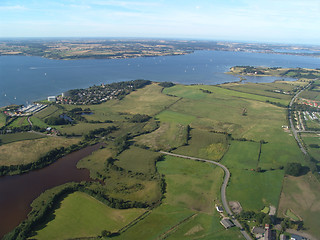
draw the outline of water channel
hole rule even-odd
[[[90,181],[89,170],[87,169],[77,169],[76,165],[79,160],[89,155],[94,151],[98,149],[100,145],[98,143],[97,145],[89,146],[59,159],[58,161],[40,170],[35,170],[25,174],[19,175],[0,177],[0,239],[7,233],[14,229],[18,224],[26,218],[31,209],[30,205],[33,200],[46,190],[65,183],[75,181],[73,182]]]

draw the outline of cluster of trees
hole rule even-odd
[[[303,104],[293,103],[292,108],[292,110],[297,111],[303,111],[316,112],[320,111],[320,109],[319,108],[313,107],[309,105]]]
[[[312,148],[320,148],[320,145],[316,144],[310,144],[308,145]],[[0,146],[1,144],[1,139],[0,141]]]
[[[314,79],[319,77],[320,76],[319,72],[311,70],[308,70],[300,68],[295,68],[297,69],[291,69],[281,74],[281,76],[285,76],[295,78],[301,78]]]
[[[299,163],[287,163],[287,165],[285,167],[285,173],[289,175],[295,176],[299,176],[302,173],[303,169],[302,165]]]
[[[175,86],[175,84],[171,82],[162,82],[158,84],[160,85],[159,86],[166,88],[168,88],[174,86]]]
[[[266,103],[269,103],[275,105],[279,107],[282,107],[287,108],[288,106],[289,105],[285,105],[278,102],[274,102],[267,100],[266,99]]]
[[[251,66],[236,66],[239,67],[243,68],[242,71],[242,72],[247,74],[249,73],[256,74],[254,73],[259,74],[264,74],[264,72],[255,67]]]
[[[130,120],[129,118],[129,122],[138,123],[140,123],[148,121],[151,117],[145,114],[135,114]]]
[[[114,144],[114,145],[116,148],[118,154],[119,154],[125,150],[130,146],[130,144],[128,140],[129,140],[129,138],[128,134],[126,134],[124,135],[119,137],[115,139]]]
[[[46,119],[45,118],[45,123],[47,123],[49,125],[64,125],[69,124],[72,122],[63,117],[59,116],[55,117],[56,116],[52,116],[50,117]]]
[[[87,141],[95,139],[97,137],[104,137],[111,133],[112,132],[119,129],[117,128],[119,127],[114,126],[110,126],[106,128],[100,128],[89,131],[89,133],[84,136],[85,141]]]

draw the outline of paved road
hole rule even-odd
[[[291,113],[291,108],[293,103],[300,94],[307,88],[312,84],[310,82],[309,84],[297,93],[291,100],[289,106],[289,119],[290,125],[293,135],[295,138],[297,142],[299,147],[304,154],[305,154],[306,156],[307,152],[301,143],[300,138],[299,140],[298,135],[293,123]]]
[[[222,185],[221,188],[221,198],[223,206],[228,215],[231,217],[234,223],[240,230],[240,231],[244,237],[248,240],[252,240],[252,239],[248,234],[247,232],[243,230],[243,228],[239,222],[235,218],[233,215],[233,212],[230,210],[229,205],[226,198],[226,188],[230,177],[230,173],[227,167],[226,167],[220,163],[215,161],[209,160],[193,157],[177,154],[161,151],[160,152],[160,153],[177,157],[194,160],[197,161],[207,162],[213,164],[214,164],[220,167],[224,170],[225,174],[224,180]]]

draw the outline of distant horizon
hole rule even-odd
[[[105,37],[130,38],[192,39],[220,41],[274,43],[320,45],[320,31],[316,31],[320,25],[320,0],[258,0],[197,0],[177,0],[173,1],[167,0],[83,0],[79,1],[73,0],[48,0],[44,1],[38,0],[1,0],[0,5],[0,38],[35,37],[39,38],[48,37],[57,37],[66,36],[80,38],[96,38],[100,36]]]
[[[125,37],[109,36],[111,37],[95,36],[63,36],[47,37],[49,36],[20,37],[0,37],[0,41],[11,40],[51,40],[49,39],[58,40],[67,40],[71,39],[78,40],[108,40],[106,39],[115,40],[157,40],[180,41],[196,41],[217,42],[221,42],[240,43],[251,44],[249,43],[256,44],[281,45],[290,46],[320,46],[320,42],[316,44],[317,43],[300,43],[280,42],[272,41],[268,42],[264,41],[244,40],[219,39],[201,38],[192,38],[170,37],[131,37],[129,36]]]

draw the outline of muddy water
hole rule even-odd
[[[88,169],[77,169],[76,165],[79,160],[89,155],[94,151],[98,149],[100,145],[98,144],[93,146],[89,146],[83,149],[70,154],[60,159],[51,165],[39,170],[32,171],[28,173],[20,175],[0,177],[0,239],[7,233],[14,229],[18,224],[24,220],[31,209],[30,206],[31,202],[43,192],[48,189],[65,183],[73,181],[77,182],[90,180]]]

